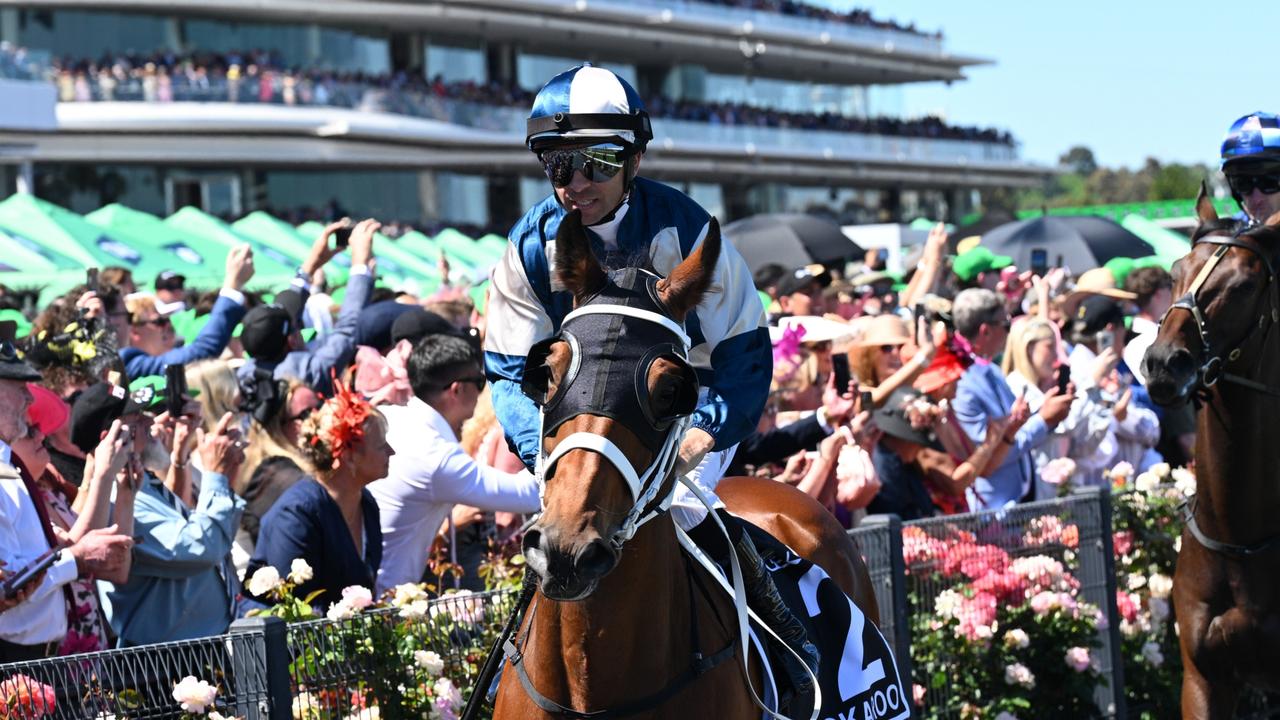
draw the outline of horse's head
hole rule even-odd
[[[1142,362],[1150,396],[1155,402],[1167,405],[1185,401],[1193,392],[1211,387],[1224,377],[1243,384],[1258,382],[1230,368],[1244,357],[1245,367],[1257,367],[1257,357],[1275,323],[1280,322],[1280,289],[1275,272],[1276,253],[1280,250],[1280,212],[1260,226],[1247,227],[1232,219],[1219,218],[1202,185],[1196,206],[1200,223],[1192,237],[1192,251],[1173,266],[1175,302],[1163,318],[1156,339]]]
[[[532,347],[524,371],[524,391],[540,406],[543,415],[542,446],[543,515],[525,536],[523,546],[530,567],[540,576],[543,594],[554,599],[573,600],[586,598],[619,560],[622,542],[631,536],[639,520],[658,508],[672,489],[680,439],[698,399],[698,379],[688,360],[688,340],[681,323],[708,290],[721,245],[718,227],[713,220],[703,242],[665,279],[635,268],[606,273],[594,255],[577,211],[565,217],[558,231],[554,255],[558,279],[574,297],[574,310],[565,319],[559,334]]]

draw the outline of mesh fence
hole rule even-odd
[[[289,625],[287,642],[292,690],[292,713],[294,718],[418,718],[430,715],[430,708],[442,698],[455,706],[472,692],[471,686],[495,636],[500,632],[517,596],[514,591],[492,592],[445,596],[422,606],[382,609],[339,620],[319,620]]]
[[[902,678],[910,678],[910,636],[908,630],[904,587],[901,579],[904,573],[900,520],[895,516],[880,515],[866,517],[859,526],[849,532],[868,568],[880,615],[877,626],[892,649]]]
[[[267,689],[267,672],[262,636],[244,633],[187,641],[84,654],[0,666],[0,718],[53,718],[59,720],[88,720],[114,718],[141,720],[180,718],[184,712],[174,696],[175,686],[189,676],[206,683],[216,691],[213,707],[223,714],[248,718],[266,717],[271,704]]]
[[[1035,688],[1037,698],[1051,701],[1051,709],[1037,708],[1055,717],[1123,716],[1123,698],[1113,688],[1124,687],[1115,654],[1114,579],[1108,496],[1094,492],[1052,501],[1032,503],[999,511],[926,519],[905,524],[902,534],[914,683],[923,691],[921,716],[928,718],[959,718],[973,707],[991,704],[984,688],[1001,687],[1010,698]]]

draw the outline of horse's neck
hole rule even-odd
[[[1275,519],[1280,513],[1280,481],[1277,477],[1280,457],[1280,400],[1244,386],[1219,382],[1211,400],[1199,410],[1196,436],[1197,522],[1215,539],[1238,544],[1249,544],[1274,534]],[[1272,371],[1273,363],[1263,363],[1263,374],[1256,380],[1279,388],[1280,374]]]
[[[644,689],[657,690],[670,678],[684,670],[691,660],[689,580],[669,515],[645,524],[626,545],[619,563],[588,599],[576,602],[553,602],[539,595],[527,652],[534,660],[529,664],[547,677],[535,677],[533,682],[551,697],[571,698],[575,709],[598,709],[635,699]]]

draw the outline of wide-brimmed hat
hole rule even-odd
[[[924,446],[932,445],[933,439],[928,429],[918,429],[912,426],[905,407],[916,398],[921,396],[920,392],[908,387],[900,387],[892,393],[883,406],[874,411],[873,418],[877,427],[889,436]]]
[[[847,323],[819,316],[790,316],[780,318],[776,330],[778,339],[789,327],[804,328],[804,334],[801,343],[810,343],[831,342],[833,351],[840,352],[853,343],[855,329]],[[771,328],[771,339],[774,338],[775,329]]]
[[[905,321],[896,314],[884,314],[875,316],[861,324],[861,331],[856,340],[856,345],[862,347],[890,345],[902,345],[911,341],[911,337],[907,330]]]
[[[1062,303],[1063,312],[1069,316],[1074,316],[1078,307],[1082,301],[1089,297],[1096,296],[1102,296],[1117,300],[1129,302],[1137,301],[1137,294],[1118,289],[1112,271],[1105,267],[1098,267],[1085,272],[1077,278],[1074,289],[1065,297]]]
[[[11,339],[0,340],[0,380],[27,381],[38,381],[42,379],[41,373],[24,360],[19,354]]]

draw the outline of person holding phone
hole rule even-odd
[[[33,399],[26,383],[40,380],[39,373],[19,357],[10,342],[0,342],[0,406],[7,409],[0,416],[0,561],[4,562],[7,572],[20,572],[51,549],[55,553],[53,562],[5,602],[8,607],[0,616],[0,662],[13,662],[48,657],[56,653],[68,634],[68,617],[64,587],[78,578],[118,573],[127,561],[133,540],[112,526],[84,532],[74,543],[66,543],[56,535],[45,507],[38,503],[39,488],[12,446],[28,434],[27,409]]]

